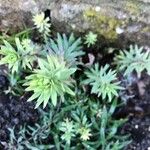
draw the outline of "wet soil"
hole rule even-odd
[[[129,119],[128,120],[123,127],[121,132],[124,134],[130,134],[130,137],[132,141],[124,150],[149,150],[150,148],[150,77],[146,75],[144,75],[140,78],[142,79],[137,79],[133,74],[132,79],[132,83],[130,83],[126,81],[121,81],[123,82],[121,83],[126,82],[126,90],[121,94],[122,100],[124,96],[125,105],[123,106],[117,111],[116,116],[119,118],[123,117],[127,117]]]
[[[27,124],[31,124],[31,125],[38,121],[38,114],[34,107],[31,103],[27,103],[25,99],[20,99],[16,97],[11,97],[11,98],[3,93],[1,93],[0,96],[0,142],[4,141],[8,139],[8,128],[13,128],[14,126],[16,130],[17,129],[22,125]]]
[[[6,78],[4,76],[0,76],[0,113],[0,149],[2,149],[2,147],[1,143],[7,141],[9,137],[9,128],[14,128],[14,126],[17,133],[17,131],[21,125],[27,124],[31,125],[36,123],[38,119],[38,114],[37,110],[35,110],[33,105],[30,103],[26,102],[26,98],[24,97],[16,97],[9,95],[7,95],[3,92],[2,91],[6,88],[8,83]]]

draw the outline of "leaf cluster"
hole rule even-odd
[[[25,91],[29,91],[33,92],[33,94],[28,101],[33,101],[31,100],[37,99],[36,109],[40,104],[43,104],[44,108],[50,99],[55,107],[59,98],[63,102],[65,92],[71,95],[75,95],[71,88],[73,86],[72,82],[73,80],[69,77],[77,70],[77,64],[79,64],[78,57],[84,54],[82,50],[81,44],[81,40],[80,38],[76,40],[73,34],[70,35],[69,38],[64,34],[61,36],[58,32],[56,41],[52,39],[45,45],[45,44],[39,46],[35,43],[34,43],[29,39],[25,39],[21,40],[17,37],[13,46],[8,42],[4,40],[4,45],[1,46],[0,54],[2,55],[2,59],[0,60],[0,64],[6,64],[10,72],[10,81],[11,85],[6,92],[11,92],[15,94],[20,92],[20,87],[18,87],[18,79],[21,79],[22,72],[27,72],[28,76],[24,79],[25,84],[23,85],[28,86]]]
[[[43,109],[46,106],[50,98],[51,100],[53,105],[56,106],[58,97],[59,95],[63,101],[64,97],[64,93],[67,93],[71,95],[75,95],[73,91],[70,88],[72,85],[70,76],[77,70],[74,68],[68,68],[63,60],[62,60],[58,57],[50,55],[48,56],[47,57],[47,61],[43,60],[44,59],[39,59],[39,69],[35,69],[32,74],[26,77],[26,83],[23,85],[28,86],[25,91],[32,91],[35,93],[27,100],[29,101],[33,101],[31,100],[37,99],[36,107],[35,108],[39,107],[40,104],[43,103]]]
[[[85,149],[95,150],[99,149],[104,150],[121,150],[125,145],[129,144],[130,141],[127,140],[128,136],[120,135],[118,133],[118,128],[126,121],[121,119],[120,120],[116,120],[111,117],[115,110],[117,106],[116,100],[109,106],[105,106],[99,103],[99,101],[94,101],[89,99],[85,97],[80,96],[80,99],[74,101],[70,101],[70,98],[65,100],[64,106],[55,110],[53,106],[49,105],[49,112],[44,111],[40,110],[42,115],[40,120],[37,125],[33,127],[27,126],[24,128],[25,130],[23,134],[16,135],[16,140],[8,142],[8,144],[12,143],[15,148],[15,141],[21,140],[19,144],[23,146],[23,148],[29,148],[32,150],[38,150],[55,149],[59,150],[64,149],[64,150]],[[47,138],[51,138],[48,140],[48,144],[42,144]],[[10,140],[12,137],[10,133]]]
[[[102,99],[105,100],[108,98],[108,100],[110,103],[114,96],[118,97],[118,90],[124,89],[119,85],[120,83],[121,82],[117,81],[116,71],[114,71],[110,69],[108,64],[107,64],[103,67],[99,68],[99,65],[97,64],[95,64],[93,68],[90,68],[87,72],[86,70],[85,74],[87,77],[87,79],[82,82],[85,84],[90,85],[92,86],[91,93],[94,93],[98,95],[99,96],[97,97],[102,96]]]
[[[45,40],[47,40],[48,37],[51,31],[50,32],[51,23],[50,25],[50,20],[47,16],[45,19],[45,15],[42,11],[42,13],[34,15],[33,18],[33,20],[34,24],[40,33],[43,34]]]
[[[116,63],[119,70],[124,71],[124,75],[130,75],[133,71],[137,71],[136,72],[138,76],[139,77],[140,77],[142,72],[143,72],[145,69],[150,76],[150,55],[149,51],[144,52],[143,47],[141,47],[139,48],[136,44],[135,46],[131,45],[129,51],[125,50],[124,51],[120,51],[120,52],[115,58],[115,63]]]
[[[21,39],[17,38],[15,40],[15,47],[14,47],[8,42],[4,40],[4,45],[1,46],[0,53],[3,56],[0,61],[0,65],[7,64],[9,69],[10,70],[12,74],[17,73],[22,69],[26,69],[28,68],[32,70],[34,61],[37,59],[36,54],[40,55],[39,48],[39,47],[30,40],[29,39],[25,39],[21,41],[19,40]]]
[[[94,34],[91,30],[89,33],[85,35],[85,42],[84,42],[87,46],[88,47],[93,46],[97,41],[97,34]]]
[[[76,66],[79,62],[77,58],[83,55],[85,53],[82,50],[81,42],[81,38],[75,39],[74,34],[73,36],[73,32],[69,37],[69,38],[64,34],[61,36],[59,32],[57,35],[57,38],[55,40],[51,39],[47,42],[46,47],[46,48],[49,52],[49,53],[53,55],[53,54],[58,55],[58,56],[63,58],[67,63],[70,66]]]

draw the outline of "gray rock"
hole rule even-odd
[[[51,11],[51,19],[53,25],[57,31],[65,32],[69,32],[73,31],[79,33],[83,33],[89,30],[91,30],[97,33],[102,41],[113,42],[119,43],[125,45],[129,43],[129,42],[133,42],[142,45],[146,47],[150,47],[150,41],[149,43],[150,35],[150,0],[89,0],[31,0],[0,0],[0,30],[3,31],[7,31],[7,30],[11,33],[16,32],[22,30],[27,26],[28,27],[33,26],[32,19],[32,15],[36,13],[50,9]]]
[[[7,31],[11,33],[17,32],[23,30],[27,25],[27,27],[32,26],[32,15],[41,11],[44,11],[47,7],[51,1],[49,0],[44,0],[44,2],[42,2],[39,0],[0,0],[0,31]]]

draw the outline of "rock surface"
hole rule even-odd
[[[68,32],[74,31],[78,33],[84,33],[85,31],[92,30],[98,34],[101,41],[115,42],[124,44],[125,45],[129,43],[136,43],[144,46],[148,48],[150,47],[150,41],[149,43],[150,35],[150,0],[105,0],[42,0],[44,1],[38,0],[0,0],[0,31],[5,31],[5,32],[9,31],[11,33],[19,31],[23,29],[27,26],[28,27],[33,25],[32,20],[32,15],[39,12],[47,10],[47,9],[51,11],[51,16],[52,24],[57,31]]]

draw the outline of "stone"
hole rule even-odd
[[[96,33],[103,40],[100,42],[116,43],[125,46],[130,43],[136,43],[143,46],[148,49],[150,48],[150,41],[149,43],[150,35],[150,0],[135,0],[137,1],[129,0],[120,0],[122,1],[114,0],[54,0],[42,0],[44,1],[38,0],[0,0],[0,31],[4,32],[14,33],[22,30],[26,27],[32,27],[33,25],[32,19],[32,15],[42,11],[50,10],[51,11],[50,15],[52,24],[55,27],[56,31],[63,32],[75,32],[79,34],[85,33],[87,31],[91,30]]]

